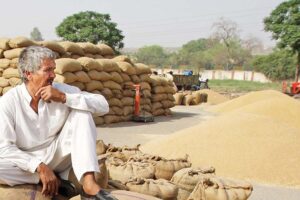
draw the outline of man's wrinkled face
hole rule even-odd
[[[45,86],[52,85],[53,81],[55,77],[55,72],[54,74],[55,67],[55,63],[54,59],[43,59],[41,65],[40,69],[34,73],[31,74],[31,78],[29,79],[38,89]]]

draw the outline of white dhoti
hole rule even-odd
[[[40,159],[52,169],[57,174],[63,179],[68,179],[68,174],[72,166],[74,171],[74,172],[79,182],[85,172],[99,172],[99,170],[96,152],[96,128],[90,112],[72,109],[61,131],[51,144],[42,151],[47,153]],[[33,173],[20,169],[13,163],[0,157],[0,184],[6,184],[11,186],[19,184],[37,184],[39,181],[39,176],[37,172]]]

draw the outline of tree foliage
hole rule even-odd
[[[38,28],[36,27],[35,26],[30,34],[30,38],[33,40],[38,41],[43,41],[42,35]]]
[[[157,45],[153,45],[151,46],[146,46],[139,49],[135,56],[136,56],[137,59],[139,63],[140,62],[150,65],[154,65],[160,67],[162,67],[166,62],[167,55],[162,47]]]
[[[95,44],[100,43],[104,43],[110,46],[116,50],[124,47],[124,45],[122,41],[124,37],[121,30],[117,29],[117,24],[111,21],[110,15],[106,14],[102,14],[90,11],[84,11],[86,12],[81,12],[73,15],[66,18],[56,27],[56,31],[57,35],[65,40],[76,42],[90,42]]]
[[[297,59],[296,75],[295,78],[297,82],[298,80],[300,69],[300,9],[299,11],[300,5],[300,0],[290,0],[284,2],[279,5],[272,11],[270,15],[264,19],[265,26],[265,30],[272,32],[272,36],[277,42],[279,48],[286,48],[291,50],[295,53],[298,54]]]

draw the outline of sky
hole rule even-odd
[[[125,38],[123,41],[126,48],[139,48],[148,45],[159,45],[165,47],[180,47],[190,41],[202,38],[208,38],[213,32],[212,25],[222,17],[237,23],[242,38],[255,37],[261,40],[265,47],[270,47],[275,45],[275,41],[271,40],[271,34],[264,31],[263,19],[284,0],[147,0],[48,0],[0,0],[1,9],[0,14],[0,37],[9,37],[24,36],[29,37],[31,30],[37,26],[45,40],[55,40],[60,39],[55,32],[55,27],[59,25],[66,17],[82,11],[93,11],[110,15],[112,21],[118,24],[117,28],[121,30]]]

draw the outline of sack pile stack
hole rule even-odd
[[[176,92],[174,88],[173,87],[173,83],[164,77],[153,75],[150,76],[151,80],[151,89],[152,95],[151,93],[152,110],[152,114],[155,116],[164,115],[168,115],[172,114],[170,108],[175,106],[174,102],[175,100],[173,96]]]
[[[175,105],[183,105],[187,106],[192,105],[198,105],[198,104],[207,102],[208,95],[205,93],[200,92],[196,91],[192,92],[193,91],[186,91],[182,92],[177,92],[175,95],[174,93]]]

